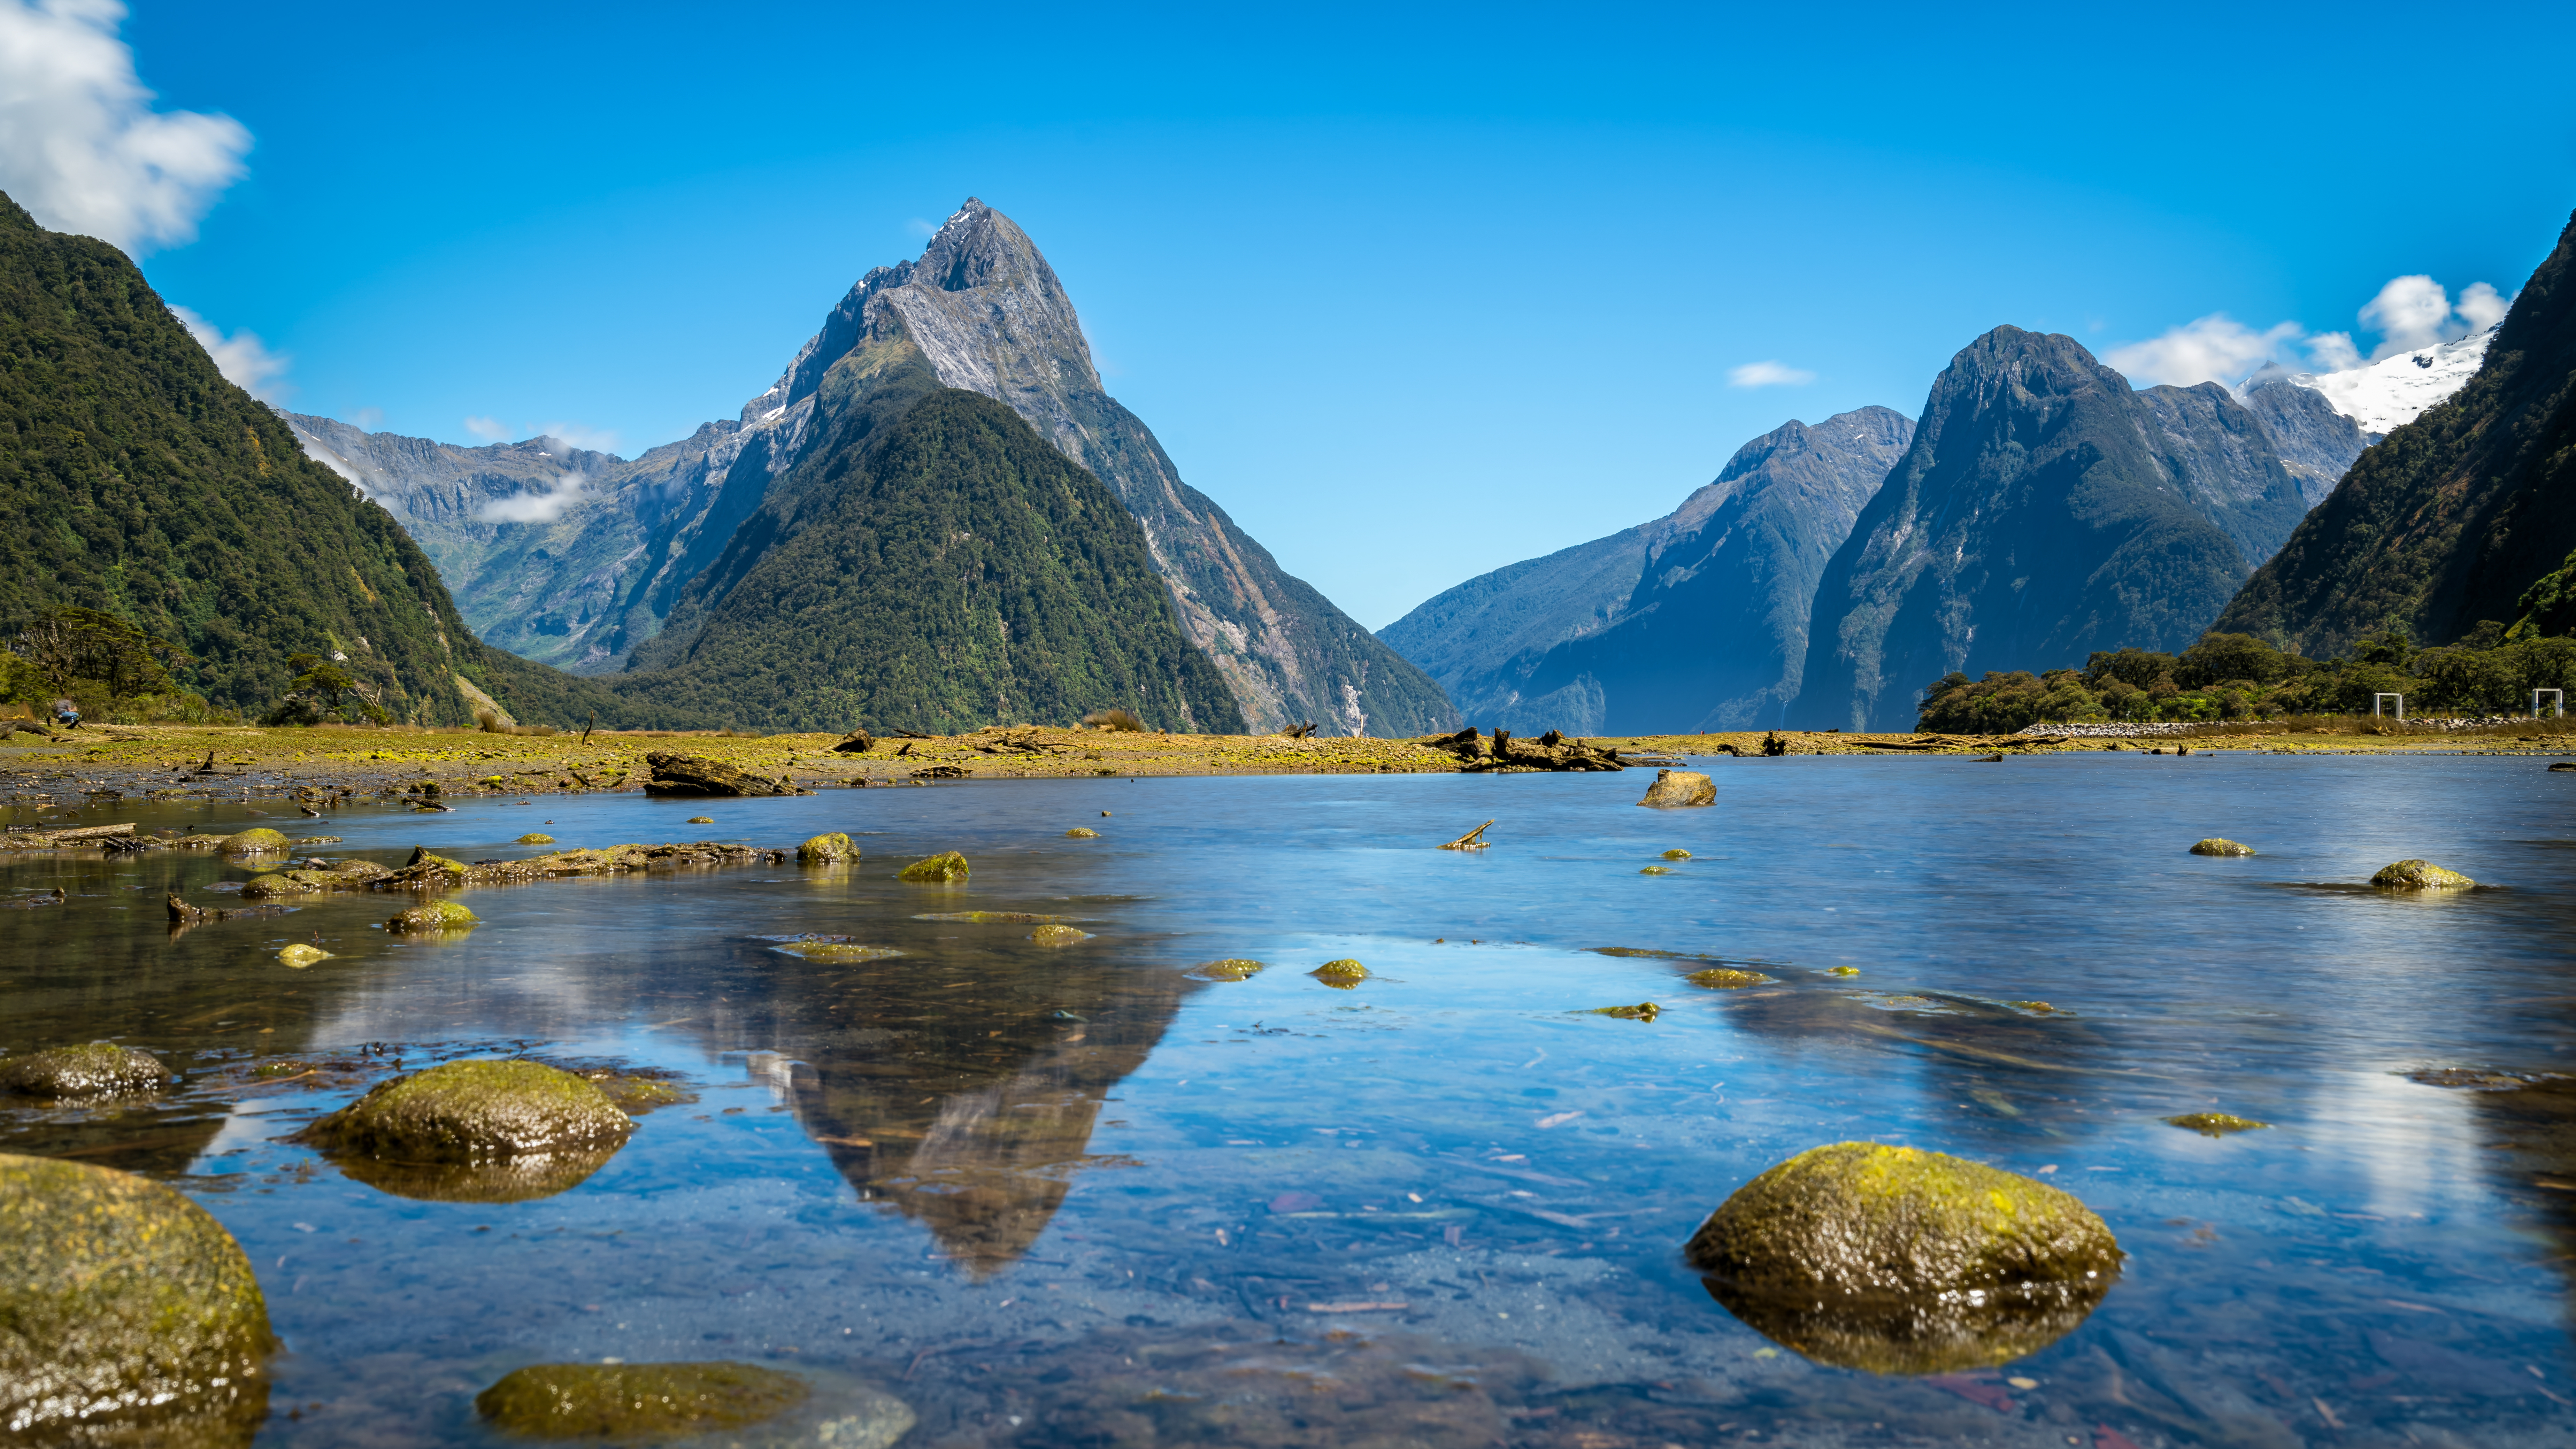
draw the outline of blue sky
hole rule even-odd
[[[2517,290],[2576,206],[2576,115],[2565,81],[2576,7],[1996,8],[1962,19],[1954,7],[1146,9],[137,3],[119,25],[103,0],[0,0],[13,25],[47,17],[122,38],[154,111],[229,117],[248,138],[231,181],[217,165],[133,239],[165,298],[285,359],[266,382],[290,407],[466,443],[469,420],[611,437],[626,454],[682,435],[762,390],[860,272],[919,252],[925,230],[973,193],[1023,224],[1073,292],[1112,390],[1154,428],[1185,474],[1298,573],[1373,628],[1464,577],[1665,513],[1752,435],[1871,402],[1913,412],[1952,353],[1999,322],[2069,333],[2104,354],[2221,312],[2293,351],[2313,332],[2379,340],[2356,316],[2394,277]],[[32,102],[0,106],[20,172]],[[242,140],[208,121],[191,134],[218,154]],[[1766,361],[1793,382],[1738,386]]]

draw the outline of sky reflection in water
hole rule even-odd
[[[2567,1091],[2452,1091],[2403,1076],[2423,1066],[2551,1070],[2568,1047],[2570,778],[2522,761],[2104,757],[2025,761],[1718,761],[1716,809],[1639,811],[1643,776],[1373,777],[1011,783],[694,805],[604,796],[336,818],[326,855],[533,854],[502,842],[542,826],[565,845],[852,832],[868,854],[853,867],[725,868],[464,892],[485,925],[454,942],[386,938],[387,896],[317,899],[291,915],[166,933],[160,893],[248,875],[206,857],[8,861],[11,895],[64,885],[69,904],[0,913],[9,964],[0,1035],[11,1051],[114,1035],[190,1069],[184,1090],[125,1109],[8,1108],[3,1146],[168,1175],[197,1192],[252,1253],[284,1340],[269,1440],[383,1445],[476,1442],[471,1394],[524,1362],[739,1357],[900,1392],[922,1415],[910,1442],[1658,1443],[1758,1431],[1767,1442],[1871,1442],[1899,1432],[2039,1444],[2324,1442],[2558,1443],[2571,1411],[2562,1265],[2576,1165]],[[1783,1353],[1714,1303],[1676,1248],[1735,1185],[1804,1147],[1859,1137],[1913,1144],[2047,1176],[2099,1210],[2131,1256],[2123,1282],[2075,1333],[2006,1369],[1930,1380],[1874,1378]],[[403,1062],[517,1050],[677,1069],[698,1099],[645,1116],[632,1142],[569,1192],[519,1204],[421,1201],[366,1188],[281,1136]],[[2432,901],[2316,889],[2418,854],[2511,889]],[[1706,961],[1596,955],[1610,945],[1752,962],[1776,984],[1716,992],[1680,980]],[[896,866],[953,847],[975,862],[969,887],[900,886]],[[1094,938],[1045,948],[1024,923],[919,919],[973,910],[1061,915]],[[836,934],[904,953],[855,963],[796,958],[775,937]],[[2277,1124],[2215,1141],[2160,1120],[2208,1109]],[[115,816],[229,829],[278,821],[222,806]],[[1181,973],[1218,956],[1269,962],[1251,980],[1204,984]],[[1478,856],[1429,849],[1491,815],[1495,848]],[[291,972],[275,947],[316,936],[337,958]],[[1373,974],[1341,991],[1304,973],[1347,955]],[[2184,854],[2210,833],[2256,845],[2247,861]],[[280,1058],[348,1064],[278,1081],[248,1074]],[[1652,1023],[1586,1013],[1646,999],[1666,1008]]]

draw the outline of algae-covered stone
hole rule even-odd
[[[305,943],[293,943],[282,948],[277,955],[284,965],[294,969],[305,969],[323,960],[332,959],[332,954],[313,945]]]
[[[856,941],[845,937],[810,936],[786,941],[770,948],[779,953],[821,962],[847,964],[903,956],[904,952],[896,948]]]
[[[555,838],[548,834],[537,832],[530,832],[516,838],[515,843],[523,845],[548,845],[556,843]]]
[[[1643,807],[1672,808],[1714,805],[1716,796],[1713,781],[1704,773],[1660,769],[1656,779],[1638,804]]]
[[[75,1099],[155,1091],[172,1076],[160,1060],[145,1052],[102,1041],[78,1046],[56,1048],[0,1060],[0,1091],[57,1099]]]
[[[862,853],[845,831],[815,835],[801,843],[797,851],[797,858],[804,862],[827,863],[859,858]]]
[[[1367,978],[1369,973],[1364,964],[1354,958],[1340,958],[1326,962],[1307,974],[1322,980],[1327,985],[1347,987]]]
[[[283,873],[272,872],[255,877],[243,885],[241,893],[245,900],[273,899],[321,892],[325,887],[297,877],[307,872]]]
[[[247,1446],[266,1414],[268,1383],[263,1363],[274,1345],[260,1288],[243,1250],[211,1215],[175,1191],[131,1174],[50,1159],[0,1153],[0,1261],[12,1265],[0,1275],[0,1418],[16,1439],[39,1442]]]
[[[408,908],[386,922],[386,929],[391,932],[428,934],[472,929],[479,921],[468,908],[455,902],[441,901]]]
[[[1662,852],[1662,858],[1668,860],[1685,860],[1693,858],[1691,852],[1685,849],[1675,848]]]
[[[1193,978],[1211,981],[1239,981],[1247,979],[1266,968],[1261,961],[1242,958],[1228,958],[1200,964],[1185,974]]]
[[[1591,1014],[1598,1014],[1621,1019],[1654,1021],[1662,1010],[1657,1003],[1649,1001],[1630,1005],[1623,1005],[1589,1009]]]
[[[1855,977],[1861,974],[1859,968],[1848,966],[1836,966],[1827,969],[1826,974],[1838,977]]]
[[[1074,827],[1065,832],[1066,838],[1089,839],[1099,838],[1099,832],[1086,827]]]
[[[2200,840],[2190,847],[2190,852],[2197,855],[2233,857],[2252,856],[2257,853],[2250,847],[2224,838],[2213,837]]]
[[[714,823],[713,817],[699,816],[697,817],[690,817],[683,823],[700,824],[709,824]]]
[[[1717,967],[1690,973],[1684,979],[1697,986],[1714,989],[1738,989],[1771,983],[1776,979],[1760,972],[1731,968]]]
[[[1882,1373],[1931,1374],[2000,1364],[2036,1351],[2078,1325],[2118,1277],[2123,1256],[2107,1226],[2074,1196],[2035,1180],[1935,1152],[1848,1141],[1811,1150],[1772,1167],[1736,1191],[1694,1234],[1685,1251],[1719,1301],[1753,1328],[1821,1362]]]
[[[1029,939],[1043,946],[1063,946],[1090,939],[1092,934],[1070,926],[1055,924],[1038,925],[1031,933]]]
[[[539,1062],[512,1059],[454,1061],[381,1083],[355,1102],[315,1122],[302,1136],[326,1149],[412,1162],[471,1162],[514,1155],[621,1145],[634,1128],[631,1120],[591,1080]]]
[[[1650,865],[1640,869],[1640,874],[1658,876],[1672,873],[1668,867],[1657,865]]]
[[[517,1369],[475,1397],[476,1411],[501,1429],[536,1438],[637,1442],[742,1428],[768,1420],[803,1404],[812,1392],[805,1381],[793,1375],[745,1363],[720,1361],[646,1364],[544,1364]]]
[[[2384,889],[2433,889],[2442,890],[2472,888],[2477,884],[2470,878],[2422,859],[2409,859],[2396,862],[2384,867],[2371,878],[2370,884]]]
[[[2268,1129],[2271,1124],[2217,1112],[2201,1112],[2164,1118],[2167,1123],[2214,1138],[2240,1132]]]
[[[970,871],[969,863],[963,855],[951,850],[914,862],[898,872],[897,879],[918,883],[945,883],[962,881],[968,878]]]
[[[239,832],[224,838],[218,849],[223,853],[236,855],[245,854],[280,853],[289,850],[291,843],[285,835],[273,829],[260,827]]]

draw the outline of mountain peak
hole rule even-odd
[[[1054,276],[1027,235],[1008,218],[971,196],[938,230],[913,268],[913,280],[953,292],[994,285],[1010,285],[1042,278],[1044,286],[1056,286]]]

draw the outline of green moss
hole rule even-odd
[[[539,832],[531,832],[516,838],[516,843],[523,845],[548,845],[556,843],[555,837]]]
[[[1736,989],[1772,983],[1777,979],[1762,973],[1732,968],[1711,968],[1688,974],[1684,979],[1694,985],[1714,989]]]
[[[1649,1001],[1633,1004],[1589,1009],[1590,1014],[1598,1014],[1621,1019],[1654,1021],[1662,1009],[1655,1003]]]
[[[170,1072],[152,1055],[105,1041],[47,1050],[0,1060],[0,1091],[57,1099],[95,1097],[155,1090],[170,1078]]]
[[[455,902],[439,901],[406,909],[386,923],[387,931],[397,933],[435,933],[470,929],[480,922],[469,909]]]
[[[1031,932],[1029,939],[1043,946],[1059,946],[1068,945],[1092,938],[1092,934],[1067,925],[1047,924],[1038,926]]]
[[[2217,1112],[2202,1112],[2164,1118],[2167,1123],[2214,1138],[2245,1131],[2268,1129],[2271,1124]]]
[[[801,843],[797,852],[798,860],[806,862],[826,863],[859,858],[862,853],[845,831],[815,835]]]
[[[224,854],[280,853],[289,849],[291,842],[281,832],[263,827],[246,830],[226,837],[219,848]]]
[[[2252,848],[2228,839],[2214,837],[2201,840],[2190,847],[2190,853],[2205,856],[2222,856],[2233,857],[2252,856],[2257,854]]]
[[[592,1439],[634,1443],[744,1427],[769,1419],[805,1403],[811,1392],[802,1378],[738,1361],[646,1364],[551,1364],[526,1367],[509,1374],[476,1397],[476,1411],[502,1430],[545,1439]]]
[[[2466,889],[2476,887],[2476,882],[2466,876],[2420,859],[2407,859],[2385,866],[2372,877],[2370,885],[2384,889],[2435,890]]]
[[[1697,1231],[1685,1250],[1721,1303],[1756,1329],[1819,1361],[1876,1372],[1935,1373],[1999,1364],[2034,1352],[2079,1324],[2119,1275],[2122,1256],[2106,1225],[2073,1196],[2032,1179],[1938,1153],[1871,1143],[1842,1143],[1811,1150],[1774,1166],[1735,1192]]]
[[[524,1060],[455,1061],[379,1084],[354,1103],[315,1122],[301,1137],[332,1152],[412,1163],[473,1163],[517,1155],[620,1146],[632,1130],[632,1121],[593,1082],[558,1068]]]
[[[0,1285],[0,1423],[37,1442],[247,1445],[265,1415],[268,1381],[263,1362],[274,1346],[262,1295],[244,1251],[208,1213],[176,1192],[128,1173],[49,1159],[0,1153],[0,1260],[9,1264]]]
[[[1266,968],[1261,961],[1239,958],[1228,958],[1199,964],[1186,974],[1196,979],[1215,981],[1239,981],[1247,979]]]
[[[948,883],[966,880],[970,872],[969,863],[963,855],[953,850],[919,860],[903,868],[896,876],[900,880],[917,883]]]

